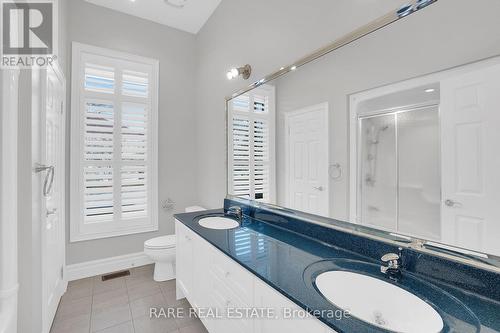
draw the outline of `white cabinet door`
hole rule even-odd
[[[500,139],[500,64],[454,76],[442,82],[441,97],[442,151],[442,233],[444,242],[462,247],[500,255],[500,243],[497,238],[500,233],[500,211],[497,207],[500,200],[500,155],[497,150]]]
[[[193,241],[191,232],[180,222],[176,221],[176,287],[177,299],[185,297],[190,301],[190,294],[193,283]]]
[[[317,333],[334,332],[330,330],[316,318],[310,316],[302,309],[269,286],[256,278],[254,283],[255,293],[255,306],[258,308],[272,308],[275,318],[263,318],[256,321],[255,333],[274,333],[278,332],[297,333]]]
[[[192,306],[198,308],[204,308],[209,306],[208,292],[209,288],[209,280],[208,275],[210,263],[209,263],[211,255],[214,249],[210,244],[191,231],[193,264],[193,278],[192,293],[191,297],[194,303],[191,303]]]

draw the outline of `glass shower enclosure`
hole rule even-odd
[[[358,215],[362,224],[378,228],[429,239],[439,240],[441,232],[440,221],[441,184],[440,169],[440,146],[439,113],[438,105],[424,107],[401,109],[358,118],[359,133],[358,172]]]

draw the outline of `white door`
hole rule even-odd
[[[443,242],[484,252],[500,255],[500,149],[500,64],[463,74],[444,80],[441,87],[442,147],[442,228]]]
[[[325,103],[288,113],[286,119],[286,129],[288,137],[287,148],[288,161],[287,166],[287,207],[317,215],[328,216],[329,205],[328,170],[328,104]]]
[[[63,269],[65,262],[64,190],[65,178],[64,170],[65,166],[64,153],[65,146],[64,83],[62,76],[50,66],[42,75],[42,92],[41,107],[42,113],[41,122],[42,126],[41,135],[41,153],[42,159],[40,168],[45,169],[40,172],[42,194],[41,213],[42,228],[41,232],[42,284],[42,296],[43,306],[42,310],[43,332],[48,332],[54,317],[60,298],[64,292],[65,288],[63,277]]]

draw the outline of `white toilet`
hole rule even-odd
[[[175,235],[168,235],[150,239],[144,242],[144,253],[150,257],[155,262],[154,275],[154,281],[167,281],[175,278],[175,260],[176,252],[175,248],[176,244],[176,239]],[[193,212],[206,210],[202,207],[198,206],[192,206],[185,209],[186,212]]]
[[[155,262],[154,275],[154,281],[167,281],[175,278],[175,254],[176,256],[175,246],[176,240],[174,235],[168,235],[150,239],[144,242],[144,253],[150,257]]]

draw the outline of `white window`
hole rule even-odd
[[[72,66],[71,155],[71,210],[70,241],[78,241],[158,230],[157,175],[157,161],[158,87],[159,65],[157,60],[137,56],[73,42]]]
[[[275,162],[274,158],[275,142],[275,87],[268,85],[263,85],[249,92],[234,98],[228,102],[228,130],[229,142],[228,157],[229,163],[228,174],[229,192],[234,195],[263,202],[274,203],[275,199]]]

